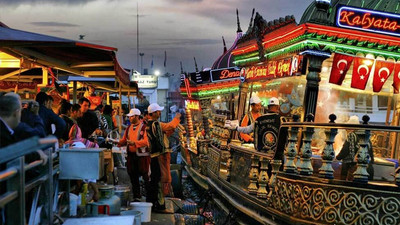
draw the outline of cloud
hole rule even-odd
[[[159,39],[153,40],[156,42],[151,44],[153,45],[164,46],[176,46],[189,45],[193,46],[198,45],[196,46],[203,45],[211,45],[221,43],[221,41],[220,40],[212,39],[182,39],[176,38],[178,39]]]
[[[92,1],[96,1],[94,0],[64,0],[60,1],[48,0],[1,0],[0,3],[1,6],[14,6],[22,4],[26,4],[33,5],[44,3],[49,3],[55,5],[61,5],[59,4],[66,5],[72,5],[81,4],[85,4]]]
[[[44,21],[42,22],[32,22],[28,23],[36,26],[47,27],[79,27],[79,25],[67,23],[58,22],[50,21]]]

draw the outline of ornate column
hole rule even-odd
[[[370,156],[368,152],[370,135],[370,130],[365,130],[363,134],[360,135],[360,138],[359,143],[360,147],[357,153],[356,160],[357,164],[357,168],[355,172],[354,173],[354,181],[356,182],[367,183],[369,174],[368,175],[367,168],[368,164],[370,161]],[[370,119],[369,116],[365,115],[362,119],[363,120],[363,124],[367,125]]]
[[[270,197],[274,191],[274,190],[276,183],[276,177],[282,162],[282,160],[272,160],[271,164],[272,168],[271,175],[269,183],[269,192],[268,197]]]
[[[314,128],[310,127],[307,127],[303,132],[303,144],[301,149],[301,153],[300,162],[298,168],[300,175],[304,175],[308,176],[313,174],[313,170],[311,162],[312,151],[311,146],[312,136],[314,132]],[[307,115],[307,122],[311,122],[314,120],[314,116],[312,114],[308,114],[310,115]]]
[[[296,168],[297,168],[294,162],[298,152],[297,149],[297,141],[299,129],[298,127],[291,127],[289,131],[289,134],[288,143],[285,150],[286,160],[284,164],[284,171],[287,173],[296,173]],[[298,122],[299,120],[299,116],[295,115],[293,117],[293,122]]]
[[[304,108],[304,119],[305,121],[305,116],[311,114],[315,115],[318,97],[319,88],[319,84],[320,80],[321,80],[320,75],[321,70],[323,61],[327,58],[326,56],[316,55],[307,55],[307,57],[309,61],[309,68],[308,66],[309,71],[306,77],[307,83],[306,82],[305,94],[303,102]]]
[[[261,160],[260,172],[258,181],[259,187],[257,191],[257,197],[260,198],[266,199],[268,195],[267,187],[269,179],[268,178],[268,173],[267,173],[269,161],[264,156]]]
[[[334,139],[338,132],[338,129],[334,128],[333,128],[329,130],[327,129],[325,130],[326,138],[326,145],[324,149],[321,158],[322,156],[322,165],[320,169],[319,170],[320,177],[331,179],[335,178],[334,177],[333,175],[334,171],[332,167],[332,161],[335,157],[335,153],[333,147]],[[336,115],[332,114],[329,116],[330,122],[328,123],[335,123],[336,117],[337,119]]]
[[[255,155],[252,155],[251,160],[252,162],[251,167],[252,167],[249,174],[250,183],[248,187],[248,193],[256,195],[258,190],[257,184],[258,178],[258,169],[259,157]]]

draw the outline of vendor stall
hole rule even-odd
[[[399,223],[397,215],[382,213],[381,208],[391,198],[399,208],[400,193],[394,188],[399,184],[399,175],[394,171],[398,166],[398,142],[399,122],[398,115],[399,65],[398,67],[400,40],[397,32],[399,1],[349,1],[339,0],[329,1],[317,0],[309,6],[298,25],[292,15],[267,22],[257,12],[253,25],[239,40],[232,54],[236,66],[241,68],[240,76],[242,81],[240,85],[238,106],[233,117],[240,120],[249,109],[248,100],[253,96],[258,96],[266,108],[272,98],[278,98],[280,110],[276,117],[288,119],[281,120],[279,126],[273,126],[275,121],[266,115],[255,121],[254,129],[257,146],[232,139],[228,145],[229,153],[228,160],[224,155],[224,149],[216,142],[212,142],[208,152],[208,186],[218,194],[213,197],[239,209],[236,216],[250,223],[274,223],[278,221],[284,224],[371,224]],[[343,168],[344,160],[334,159],[343,149],[344,143],[351,132],[357,139],[352,158],[354,171],[348,172]],[[343,171],[354,177],[340,178]],[[274,145],[272,154],[263,150]],[[226,162],[226,167],[220,166]]]

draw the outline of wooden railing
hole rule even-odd
[[[400,133],[400,127],[373,125],[368,125],[369,117],[364,115],[362,124],[335,124],[336,116],[331,114],[329,123],[314,123],[312,115],[307,117],[307,122],[298,122],[298,118],[293,118],[293,122],[282,123],[281,132],[285,129],[289,132],[286,145],[277,147],[275,156],[233,144],[229,145],[229,158],[226,162],[227,172],[221,170],[221,156],[224,152],[212,146],[209,151],[209,172],[246,193],[257,198],[261,202],[275,210],[284,218],[307,224],[378,224],[396,224],[400,223],[400,206],[400,174],[396,174],[392,181],[369,181],[367,169],[370,158],[368,151],[371,131]],[[357,166],[353,181],[346,181],[335,179],[334,174],[337,168],[332,166],[333,163],[338,164],[333,147],[334,141],[339,129],[357,131],[359,139],[359,145],[355,159]],[[315,129],[323,129],[325,134],[325,146],[320,154],[322,165],[319,169],[313,162],[312,142]],[[385,211],[391,212],[390,216],[383,213]],[[393,174],[395,168],[393,163]]]
[[[5,223],[7,225],[15,225],[36,224],[40,222],[40,224],[53,224],[54,200],[58,196],[54,196],[55,190],[53,179],[57,172],[57,167],[54,168],[53,161],[58,156],[54,151],[54,146],[58,139],[51,137],[41,139],[34,137],[0,149],[0,164],[1,168],[0,175],[0,188],[1,192],[0,201],[0,207],[3,212]],[[41,159],[25,164],[25,156],[36,152],[38,150],[42,150],[47,155],[48,159],[46,163]],[[32,202],[28,202],[31,206],[30,217],[28,223],[26,223],[26,193],[29,193],[28,196],[32,196]],[[40,215],[40,221],[37,221],[36,213]],[[30,174],[27,176],[27,171]]]

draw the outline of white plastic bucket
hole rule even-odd
[[[77,210],[78,200],[78,196],[72,193],[71,192],[69,196],[70,200],[69,204],[70,210],[70,216],[77,216]]]
[[[152,203],[144,202],[134,202],[130,204],[132,206],[132,210],[139,211],[142,213],[141,218],[141,222],[150,222],[151,220],[151,213]]]

